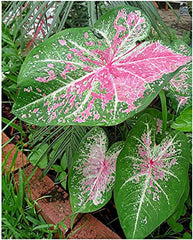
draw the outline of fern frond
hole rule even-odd
[[[89,127],[73,126],[48,126],[50,127],[42,128],[44,127],[39,127],[35,130],[31,136],[31,140],[28,143],[29,147],[32,148],[38,144],[39,148],[41,148],[46,142],[48,145],[47,149],[43,152],[36,163],[37,166],[44,157],[46,155],[50,156],[49,155],[49,154],[52,149],[54,145],[58,145],[56,149],[55,148],[55,153],[53,157],[49,160],[48,159],[48,164],[46,168],[44,170],[41,176],[41,177],[45,176],[53,165],[58,159],[58,158],[64,154],[67,154],[68,168],[71,164],[71,162],[76,151],[82,139],[90,128]]]

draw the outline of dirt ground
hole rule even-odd
[[[167,26],[171,26],[173,28],[177,30],[177,35],[182,36],[184,30],[188,31],[192,31],[192,17],[189,15],[184,16],[180,16],[180,20],[179,22],[176,16],[172,11],[173,10],[167,9],[169,10],[162,9],[158,9],[158,11],[163,20],[166,24]],[[178,14],[178,9],[175,9],[176,14]]]

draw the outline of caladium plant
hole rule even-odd
[[[186,136],[182,133],[178,132],[174,132],[166,136],[159,145],[155,143],[156,121],[148,114],[144,114],[129,133],[125,146],[118,157],[116,173],[115,194],[115,201],[121,225],[127,238],[144,238],[150,233],[173,213],[177,205],[180,198],[183,194],[188,172],[189,158]]]
[[[115,125],[132,116],[146,107],[175,74],[179,67],[187,63],[192,58],[178,52],[173,48],[165,45],[159,41],[153,42],[146,41],[142,42],[148,35],[151,27],[150,22],[146,16],[139,9],[123,6],[112,9],[102,16],[94,25],[95,32],[102,37],[97,38],[89,28],[68,29],[55,35],[33,50],[26,59],[21,69],[18,79],[18,83],[20,90],[17,100],[12,110],[15,115],[27,122],[42,126],[63,124],[64,125],[74,124],[81,125]]]
[[[145,41],[151,28],[148,18],[138,9],[126,6],[121,6],[113,9],[102,16],[94,25],[94,33],[88,28],[68,29],[54,35],[38,47],[32,50],[22,66],[18,79],[20,90],[17,100],[12,110],[15,115],[27,122],[42,126],[53,125],[75,125],[108,126],[118,124],[146,108],[163,88],[177,92],[173,87],[184,72],[190,67],[191,56],[184,51],[180,51],[178,43],[167,47],[162,41]],[[83,139],[74,157],[69,174],[69,188],[71,205],[74,212],[92,212],[104,206],[110,200],[115,183],[115,200],[122,228],[127,238],[144,238],[153,230],[173,213],[177,205],[178,200],[182,195],[188,168],[188,154],[186,150],[187,144],[186,138],[183,133],[174,132],[165,136],[165,130],[163,126],[164,137],[159,145],[156,145],[155,137],[162,132],[160,114],[156,113],[154,119],[149,115],[142,115],[129,134],[123,149],[123,142],[114,143],[108,150],[108,140],[105,132],[101,127],[93,128]],[[115,168],[116,170],[116,184],[115,181]],[[156,124],[155,119],[160,121]]]
[[[154,108],[146,108],[146,109],[142,111],[137,114],[132,118],[128,119],[127,122],[129,125],[133,127],[141,116],[146,113],[151,115],[152,116],[154,120],[156,120],[157,127],[156,128],[156,141],[159,138],[162,133],[162,124],[163,126],[162,112]],[[167,121],[168,119],[167,124],[169,125],[174,116],[172,114],[168,113],[167,116]]]
[[[115,174],[116,164],[117,158],[124,145],[124,142],[117,142],[110,147],[107,152],[108,144],[108,139],[106,134],[103,129],[98,127],[99,128],[94,128],[85,136],[80,145],[72,164],[71,169],[69,175],[69,183],[70,199],[72,208],[74,212],[90,212],[95,211],[99,209],[107,203],[111,198],[115,180]]]

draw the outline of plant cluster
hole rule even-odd
[[[31,51],[21,67],[17,82],[20,89],[13,107],[12,112],[23,121],[40,126],[30,137],[29,146],[35,146],[28,158],[33,164],[45,169],[43,174],[47,173],[51,167],[57,172],[56,181],[60,182],[64,188],[69,190],[71,205],[74,214],[96,211],[105,205],[113,195],[121,226],[127,238],[144,238],[148,236],[164,222],[170,225],[174,232],[182,232],[183,228],[178,219],[185,214],[189,195],[189,166],[191,159],[190,137],[187,133],[191,132],[192,76],[191,49],[184,41],[174,38],[167,27],[160,20],[160,27],[152,18],[152,14],[156,15],[151,4],[140,3],[144,11],[140,10],[137,2],[130,2],[136,6],[120,5],[107,10],[108,2],[104,4],[92,2],[88,2],[88,10],[89,18],[87,22],[77,23],[77,16],[81,15],[84,20],[86,3],[77,4],[59,2],[55,9],[58,18],[62,12],[61,4],[65,4],[67,10],[70,14],[70,18],[62,17],[62,24],[70,28],[60,31],[62,27],[53,20],[48,31],[48,37],[56,27],[56,33]],[[166,32],[168,37],[166,41],[159,39],[162,35],[160,29]],[[39,25],[46,15],[46,11],[38,19]],[[37,24],[35,33],[44,29]],[[42,5],[36,9],[39,15],[39,9],[47,6]],[[82,11],[75,10],[82,4]],[[154,31],[158,31],[155,38]],[[185,237],[189,236],[187,231]]]
[[[6,171],[4,171],[4,175],[2,177],[2,239],[40,239],[45,238],[52,239],[57,231],[49,229],[54,225],[52,224],[47,224],[41,215],[37,214],[35,207],[37,203],[31,201],[28,196],[25,190],[25,187],[27,184],[23,177],[22,171],[20,169],[18,176],[19,176],[18,187],[14,181],[14,176]]]

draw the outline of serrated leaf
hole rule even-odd
[[[142,116],[134,128],[130,131],[124,148],[121,152],[118,158],[116,172],[115,195],[115,201],[121,225],[127,238],[131,239],[144,238],[149,234],[174,212],[179,200],[183,193],[188,172],[189,158],[189,154],[187,151],[187,141],[185,135],[179,132],[175,132],[167,135],[167,137],[158,145],[156,145],[155,140],[156,123],[149,114]]]
[[[85,137],[82,141],[80,145],[77,153],[70,170],[69,177],[69,183],[70,199],[72,208],[74,212],[91,212],[99,209],[107,203],[111,197],[115,179],[115,170],[117,157],[124,145],[123,141],[113,144],[107,152],[108,142],[107,136],[105,132],[102,128],[93,128]]]
[[[40,144],[37,145],[32,151],[28,157],[29,162],[35,166],[36,164],[41,168],[45,168],[47,166],[48,160],[47,155],[46,153],[40,162],[38,162],[40,158],[46,151],[49,145],[46,143],[44,144],[40,147],[39,148]]]
[[[173,72],[190,60],[191,56],[185,56],[164,45],[160,42],[147,42],[138,43],[147,37],[151,28],[149,20],[145,15],[135,8],[125,6],[121,6],[111,10],[101,17],[94,25],[96,34],[101,35],[103,39],[99,39],[87,28],[68,29],[53,36],[31,52],[22,67],[18,79],[18,83],[20,90],[17,100],[13,108],[13,113],[25,121],[41,126],[62,124],[65,125],[114,125],[119,123],[145,108],[175,74]]]

